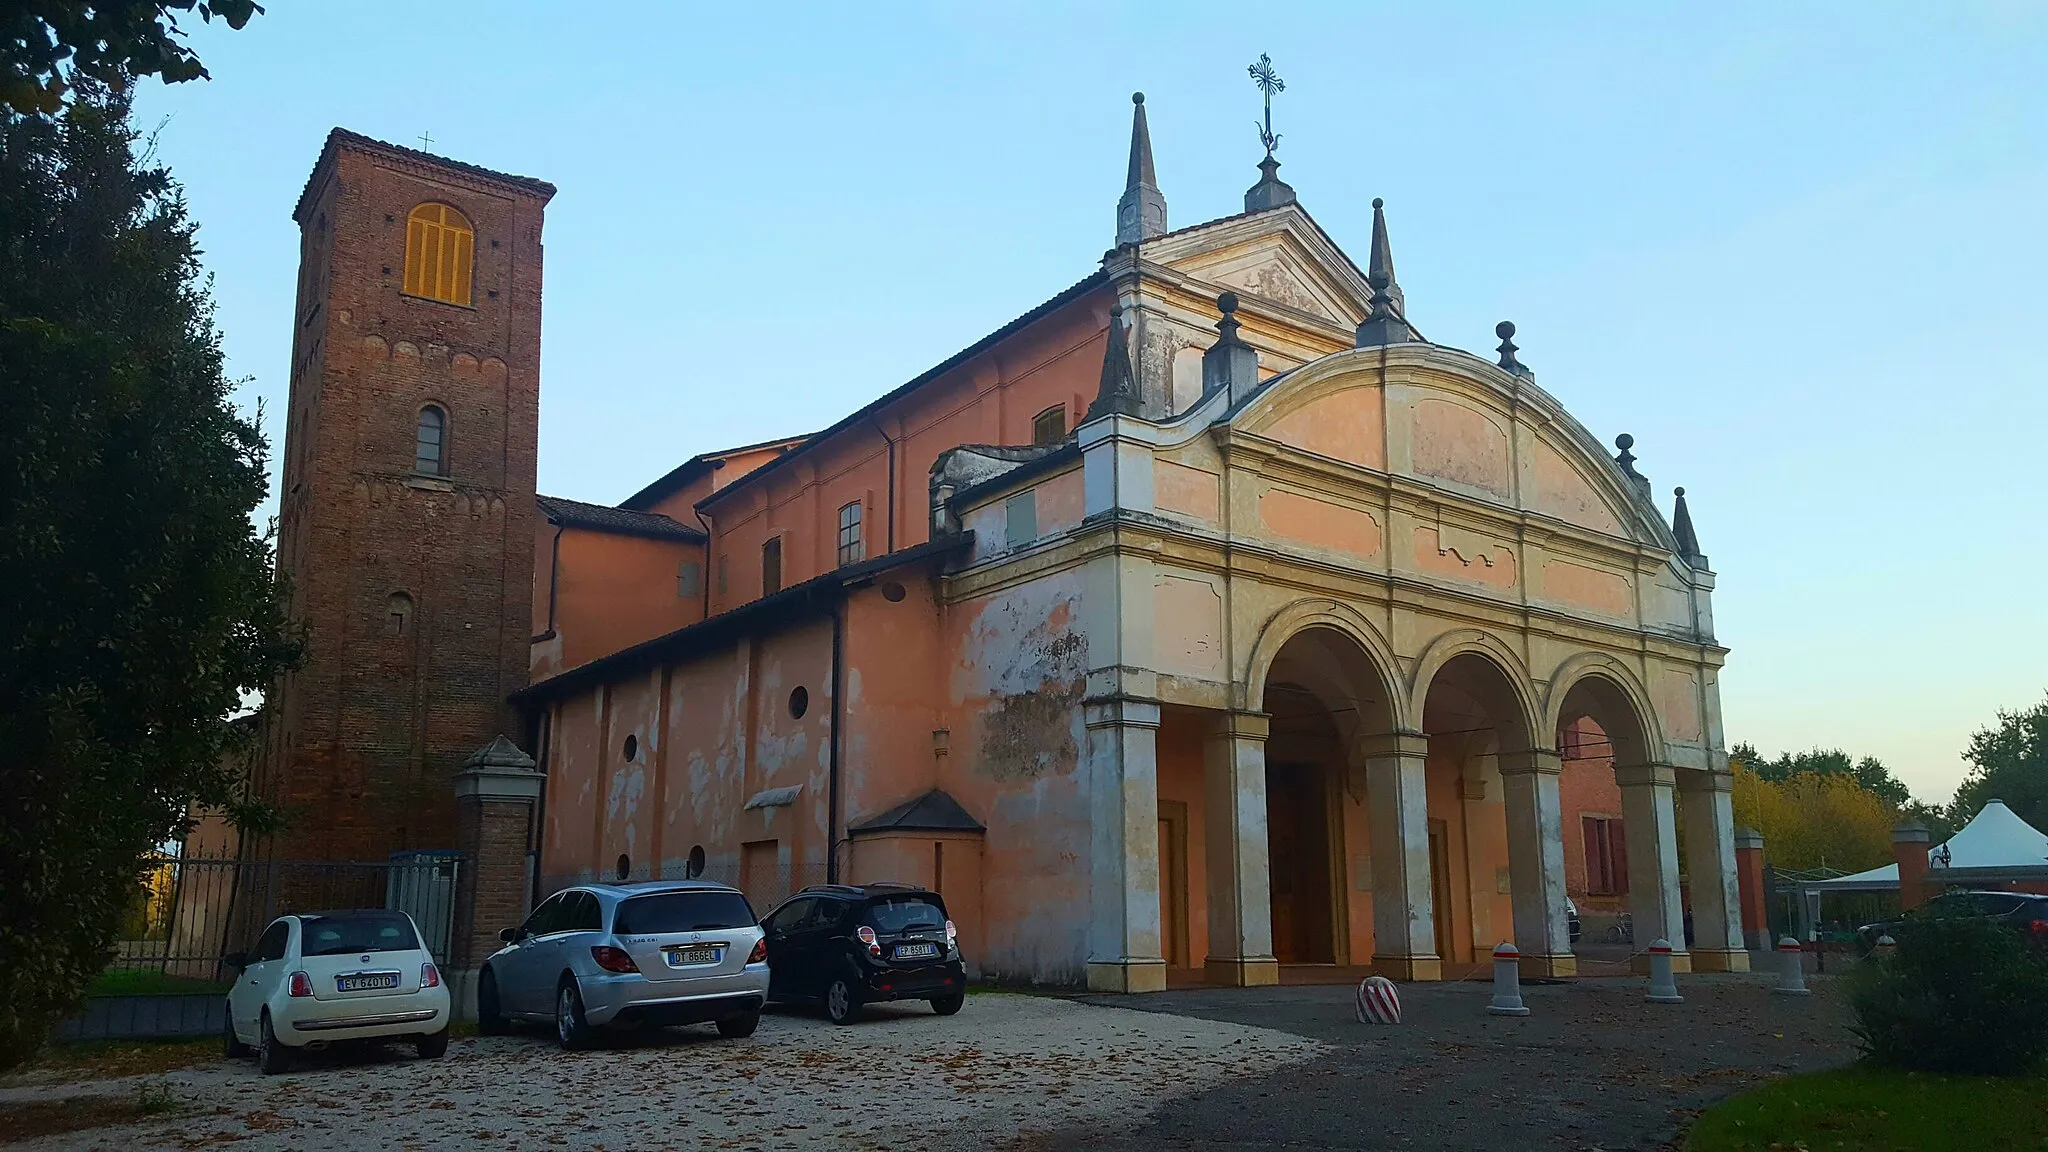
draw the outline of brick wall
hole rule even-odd
[[[305,661],[270,693],[260,791],[285,806],[293,824],[269,851],[296,859],[380,859],[392,850],[454,847],[457,835],[453,781],[466,756],[501,732],[521,736],[505,696],[527,683],[534,531],[543,210],[552,188],[338,133],[330,138],[297,211],[302,243],[280,521],[280,564],[292,584],[291,611],[304,633]],[[475,227],[471,306],[448,304],[402,294],[408,213],[427,200],[455,206]],[[414,474],[415,440],[420,409],[431,402],[448,414],[445,477]]]
[[[531,801],[465,797],[458,805],[458,842],[467,855],[456,907],[456,936],[449,964],[456,969],[473,969],[501,945],[500,930],[520,924],[529,911],[530,886],[526,868],[533,809]]]
[[[1591,895],[1590,890],[1584,827],[1585,816],[1605,817],[1619,821],[1622,815],[1620,791],[1614,775],[1612,749],[1607,734],[1590,718],[1580,718],[1566,728],[1559,745],[1563,759],[1560,788],[1567,890],[1583,913],[1625,911],[1627,895]]]

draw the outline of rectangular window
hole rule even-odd
[[[782,551],[780,536],[767,540],[762,547],[762,596],[772,595],[782,589]]]
[[[1032,443],[1037,446],[1054,445],[1064,440],[1066,435],[1066,408],[1062,405],[1044,410],[1033,419]]]
[[[1625,894],[1628,890],[1623,820],[1602,817],[1584,816],[1582,823],[1587,869],[1588,895],[1605,896]]]
[[[1005,506],[1005,525],[1006,547],[1012,549],[1019,548],[1035,540],[1038,535],[1034,488],[1010,497]]]
[[[686,560],[680,564],[677,581],[677,596],[682,599],[691,599],[700,595],[701,585],[701,566],[696,560]]]
[[[715,584],[716,593],[722,597],[728,595],[729,581],[729,555],[723,553],[717,557],[716,565]]]
[[[862,505],[858,500],[839,508],[837,548],[839,565],[843,566],[859,562],[864,559],[862,536]]]

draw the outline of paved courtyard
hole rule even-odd
[[[1526,989],[1531,1018],[1488,1018],[1484,983],[1403,987],[1404,1024],[1377,1028],[1354,1022],[1348,987],[1179,991],[1133,999],[976,995],[958,1017],[937,1018],[921,1005],[885,1008],[852,1029],[801,1014],[771,1014],[751,1041],[720,1041],[707,1029],[681,1030],[588,1053],[559,1054],[537,1034],[456,1041],[441,1062],[413,1060],[403,1048],[319,1058],[302,1072],[264,1079],[248,1061],[216,1061],[154,1077],[66,1083],[41,1072],[0,1084],[0,1106],[89,1092],[132,1101],[144,1083],[168,1087],[178,1110],[134,1124],[29,1140],[32,1149],[439,1149],[525,1146],[585,1149],[804,1149],[866,1144],[1043,1152],[1302,1147],[1353,1149],[1655,1149],[1675,1135],[1688,1112],[1772,1074],[1839,1063],[1851,1056],[1841,1011],[1832,998],[1778,999],[1761,977],[1690,979],[1683,1006],[1645,1005],[1639,980],[1601,980]]]

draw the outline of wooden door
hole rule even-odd
[[[1168,967],[1190,967],[1189,950],[1186,839],[1187,808],[1182,801],[1161,801],[1159,805],[1158,837],[1161,907],[1162,954]]]
[[[1449,839],[1446,821],[1433,819],[1428,822],[1428,844],[1430,861],[1435,948],[1438,956],[1446,960],[1450,959],[1452,935],[1451,870],[1448,852]]]
[[[1285,963],[1334,963],[1335,954],[1332,899],[1330,838],[1325,775],[1319,767],[1298,765],[1268,766],[1269,877],[1275,956]]]

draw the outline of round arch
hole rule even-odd
[[[1614,762],[1621,766],[1665,762],[1664,743],[1656,712],[1640,681],[1626,663],[1607,653],[1583,652],[1566,659],[1551,676],[1543,706],[1541,732],[1554,735],[1568,721],[1582,715],[1591,716],[1605,730],[1614,746]]]
[[[1294,601],[1274,614],[1262,627],[1252,649],[1242,682],[1243,707],[1249,711],[1264,711],[1266,683],[1281,650],[1298,635],[1312,628],[1324,628],[1341,634],[1356,645],[1370,667],[1373,686],[1383,693],[1392,717],[1398,718],[1408,714],[1405,693],[1394,670],[1398,667],[1390,647],[1374,626],[1356,609],[1332,598],[1313,598]]]
[[[1404,712],[1406,726],[1413,731],[1425,731],[1424,711],[1430,687],[1445,667],[1461,656],[1476,656],[1494,667],[1510,694],[1515,720],[1534,743],[1539,732],[1532,681],[1521,659],[1498,637],[1477,629],[1458,629],[1439,636],[1426,647],[1417,662],[1407,689],[1408,711]]]

